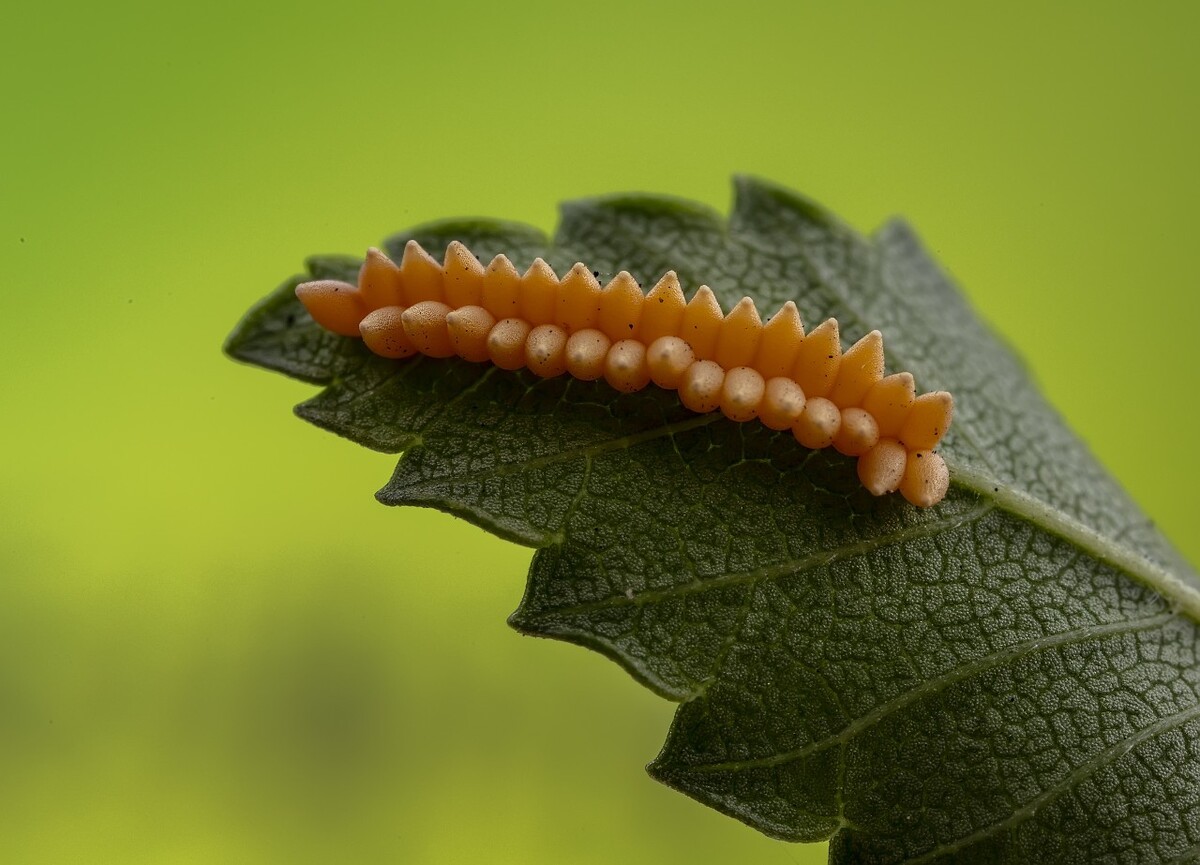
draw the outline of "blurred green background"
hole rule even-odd
[[[503,622],[520,597],[529,553],[440,513],[382,508],[372,498],[393,462],[305,425],[289,413],[313,388],[228,362],[219,347],[240,314],[317,252],[359,253],[388,233],[428,219],[480,214],[553,227],[558,200],[630,189],[669,193],[727,208],[731,172],[754,172],[808,193],[866,231],[897,211],[909,217],[986,317],[1015,344],[1074,427],[1193,562],[1200,552],[1189,507],[1200,456],[1187,446],[1195,427],[1194,258],[1186,251],[1199,191],[1195,4],[738,3],[721,10],[691,3],[337,4],[220,3],[174,7],[118,1],[107,5],[12,5],[0,33],[0,336],[4,363],[0,487],[0,862],[796,863],[824,861],[824,847],[778,844],[649,780],[641,768],[659,748],[673,712],[608,661],[577,648],[518,637]]]

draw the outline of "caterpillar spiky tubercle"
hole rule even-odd
[[[734,422],[758,420],[773,430],[790,429],[799,443],[813,449],[831,447],[858,460],[858,477],[874,496],[897,491],[915,506],[928,507],[942,500],[950,480],[945,460],[934,451],[953,419],[953,398],[944,390],[917,395],[911,373],[884,374],[883,335],[873,330],[842,353],[837,321],[829,318],[806,334],[796,305],[789,301],[764,324],[750,298],[743,298],[726,316],[711,289],[702,285],[688,302],[674,271],[668,271],[647,294],[624,270],[603,287],[589,268],[578,262],[560,279],[540,257],[523,275],[501,254],[485,267],[461,242],[450,242],[442,264],[410,240],[398,265],[377,249],[369,249],[356,285],[331,279],[301,283],[295,292],[316,322],[336,334],[362,338],[372,353],[399,360],[419,353],[438,358],[457,356],[473,362],[491,362],[508,371],[526,367],[543,378],[566,374],[585,380],[605,379],[615,390],[633,392],[651,384],[677,391],[682,404],[696,413],[719,410]]]

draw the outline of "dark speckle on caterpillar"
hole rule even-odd
[[[526,367],[543,378],[567,374],[586,381],[602,378],[619,391],[632,392],[651,384],[677,391],[682,404],[694,412],[722,411],[731,421],[757,420],[774,430],[790,429],[800,445],[816,449],[830,446],[858,460],[858,476],[873,495],[898,491],[913,504],[925,508],[942,500],[948,490],[948,468],[935,448],[951,424],[953,397],[944,390],[917,395],[911,373],[884,374],[882,335],[874,330],[842,353],[837,321],[830,318],[806,334],[797,308],[789,301],[763,325],[752,301],[745,297],[725,316],[711,289],[702,285],[688,303],[674,271],[668,271],[646,295],[631,275],[623,271],[602,288],[594,271],[577,262],[562,279],[540,258],[523,275],[501,254],[485,267],[461,242],[451,242],[441,265],[414,241],[408,241],[399,266],[377,249],[369,250],[356,285],[331,279],[298,284],[296,293],[316,322],[337,334],[362,338],[373,353],[398,360],[420,353],[437,358],[457,356],[473,362],[491,362],[508,371]]]

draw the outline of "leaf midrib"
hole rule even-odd
[[[999,509],[1011,513],[1070,544],[1100,563],[1110,566],[1172,603],[1173,613],[1185,616],[1194,623],[1200,624],[1200,590],[1195,589],[1167,570],[1131,548],[1114,541],[1041,499],[1005,484],[992,475],[972,469],[955,462],[950,464],[951,481],[990,501]]]
[[[1019,516],[1036,526],[1067,541],[1100,562],[1106,563],[1123,572],[1133,580],[1172,602],[1177,611],[1200,625],[1200,592],[1133,549],[1105,537],[1055,506],[1010,486],[994,475],[972,471],[951,456],[947,461],[952,480],[1002,509]],[[844,307],[862,328],[866,317],[858,304],[824,280],[805,249],[799,249],[798,254],[814,285]],[[869,271],[883,283],[877,232],[864,240],[869,256]],[[962,438],[979,457],[980,462],[994,473],[994,468],[969,427],[955,427],[957,437]],[[714,220],[726,242],[740,242],[740,232],[731,232],[729,219],[714,214]],[[632,246],[648,252],[656,252],[637,235],[625,232]],[[892,354],[901,367],[905,366],[903,350]],[[778,192],[792,197],[790,193],[770,185]],[[558,248],[556,239],[551,246]]]

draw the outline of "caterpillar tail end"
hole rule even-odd
[[[369,312],[357,286],[336,280],[319,280],[298,284],[295,290],[296,295],[312,317],[321,327],[343,336],[360,337],[359,324]]]

